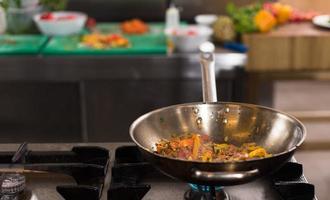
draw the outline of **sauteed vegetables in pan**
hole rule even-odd
[[[301,122],[287,114],[262,106],[240,103],[217,102],[215,75],[215,65],[214,44],[206,42],[200,46],[203,87],[203,96],[204,102],[174,105],[149,112],[135,120],[130,129],[130,136],[137,145],[143,157],[163,173],[186,182],[200,185],[217,186],[227,186],[247,183],[274,172],[291,159],[297,147],[301,145],[306,135],[305,128]],[[203,126],[199,126],[198,119],[202,116],[211,116],[222,110],[226,111],[220,117],[224,119],[235,119],[235,125],[230,126],[230,130],[223,128],[229,127],[230,123],[220,123],[215,120],[204,120]],[[250,130],[248,137],[235,137],[226,139],[227,134],[244,132]],[[208,132],[207,136],[203,134],[197,134],[193,130]],[[194,112],[197,108],[202,115],[198,115]],[[172,137],[170,133],[178,133],[176,137]],[[224,141],[215,140],[224,137]],[[210,190],[214,193],[214,187]]]
[[[199,161],[208,162],[219,162],[234,161],[247,160],[255,158],[263,158],[272,156],[263,147],[259,146],[255,143],[245,143],[239,147],[232,144],[224,143],[214,143],[207,135],[191,134],[181,136],[175,136],[168,140],[163,139],[156,143],[156,153],[169,157],[183,159]]]

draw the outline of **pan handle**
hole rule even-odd
[[[215,48],[213,44],[210,42],[205,42],[200,45],[200,60],[201,66],[203,94],[203,100],[206,104],[207,103],[217,102],[216,79],[215,81],[215,59],[214,52]]]
[[[214,172],[202,171],[197,169],[193,169],[193,177],[200,180],[207,181],[217,181],[221,182],[222,181],[227,182],[234,181],[238,181],[253,177],[259,173],[259,169],[255,169],[247,171],[226,172]]]

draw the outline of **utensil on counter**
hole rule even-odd
[[[132,139],[136,144],[145,158],[166,175],[191,183],[203,185],[216,186],[225,186],[246,183],[274,172],[286,163],[293,155],[295,151],[303,142],[306,135],[306,131],[302,123],[295,118],[285,113],[269,108],[252,104],[224,102],[217,102],[214,73],[214,66],[215,64],[212,44],[208,43],[200,45],[204,102],[180,104],[158,109],[143,115],[133,122],[130,128],[130,135]],[[264,147],[267,151],[273,154],[272,157],[263,158],[244,161],[226,162],[208,162],[192,161],[172,158],[160,155],[154,152],[156,143],[163,139],[170,139],[174,133],[179,135],[189,133],[195,133],[206,134],[218,142],[224,142],[239,145],[248,142],[255,142],[259,145]]]

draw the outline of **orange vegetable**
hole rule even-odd
[[[288,21],[291,17],[293,13],[293,10],[291,6],[279,3],[274,3],[273,6],[274,12],[275,10],[276,18],[278,23],[282,24]]]
[[[193,159],[197,159],[199,151],[199,149],[201,145],[201,143],[200,136],[196,134],[196,135],[193,136],[193,140],[194,142],[193,146],[192,157]]]
[[[117,34],[107,34],[91,33],[93,34],[88,34],[83,36],[82,40],[82,44],[86,45],[86,46],[98,49],[114,48],[119,47],[129,47],[130,45],[130,43],[127,38]]]
[[[276,24],[276,19],[269,11],[262,9],[264,10],[261,10],[256,14],[254,18],[254,22],[256,26],[259,30],[259,31],[264,32],[269,32]]]
[[[204,162],[208,162],[212,161],[212,151],[205,151],[202,155],[202,161]]]
[[[123,33],[130,34],[143,34],[149,31],[149,28],[147,24],[142,21],[138,19],[133,19],[131,20],[125,21],[122,23],[121,24],[121,29]]]
[[[184,134],[180,136],[174,136],[170,139],[162,139],[155,144],[157,148],[155,152],[161,155],[166,156],[173,158],[183,159],[206,162],[223,162],[231,161],[246,160],[256,158],[271,157],[269,156],[273,156],[267,152],[263,147],[259,146],[255,143],[244,143],[239,147],[232,144],[224,143],[214,143],[208,135],[204,134],[197,134],[193,133],[188,135]]]
[[[183,139],[178,142],[180,142],[180,146],[184,147],[188,147],[193,145],[194,142],[193,139],[189,138],[185,139]]]

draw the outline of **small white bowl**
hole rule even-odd
[[[216,21],[218,17],[216,15],[208,14],[204,14],[202,15],[197,15],[195,18],[196,23],[199,25],[206,26],[210,26]]]
[[[330,15],[317,15],[319,16],[315,16],[312,21],[314,25],[325,28],[330,28]]]
[[[198,51],[199,45],[206,41],[208,41],[213,33],[213,31],[211,28],[202,26],[197,26],[191,25],[189,26],[183,26],[176,29],[167,29],[166,28],[165,33],[168,37],[173,43],[175,47],[175,49],[181,52],[193,52]],[[195,34],[190,34],[193,33]]]
[[[87,19],[87,15],[83,13],[79,12],[65,11],[60,11],[58,12],[51,12],[55,19],[47,20],[45,20],[41,19],[42,14],[38,14],[34,16],[34,20],[37,25],[37,26],[42,33],[46,35],[53,36],[60,36],[76,34],[80,32],[83,28],[85,24]],[[68,19],[56,20],[56,18],[60,17],[69,16],[67,15],[75,16],[75,18],[73,19]]]

